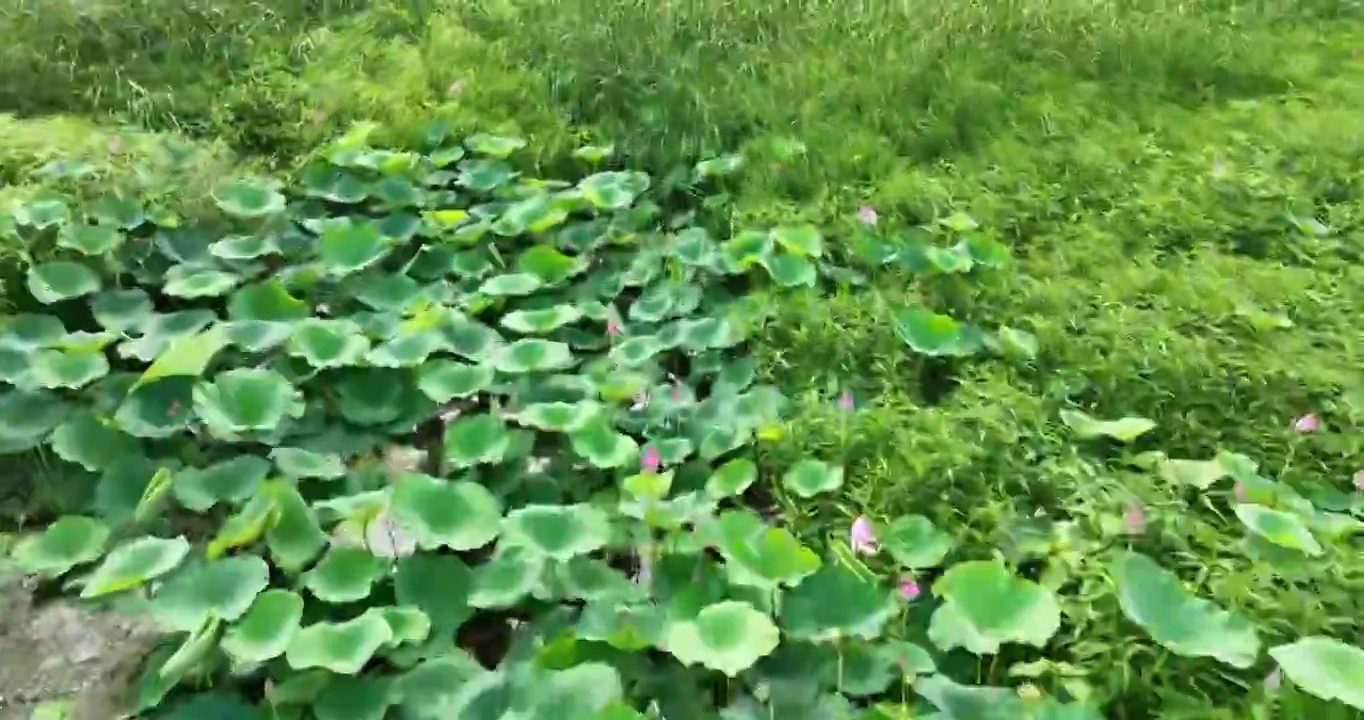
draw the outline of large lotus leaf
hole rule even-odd
[[[55,350],[43,350],[32,357],[32,368],[33,378],[37,385],[44,388],[54,389],[58,388],[79,389],[108,374],[110,367],[108,361],[103,353],[97,352],[78,353]]]
[[[480,323],[464,320],[458,320],[443,326],[440,330],[452,352],[475,362],[481,362],[492,358],[494,354],[502,348],[503,340],[494,329]]]
[[[467,601],[473,585],[471,570],[457,556],[421,553],[398,560],[394,580],[396,598],[399,603],[419,608],[429,617],[433,627],[442,631],[454,631],[473,615]]]
[[[13,453],[32,448],[41,443],[44,437],[63,422],[67,415],[68,407],[59,397],[54,394],[39,390],[34,392],[22,391],[0,392],[0,417],[5,419],[0,425],[0,453]]]
[[[541,587],[544,573],[544,556],[517,544],[502,549],[491,559],[475,568],[473,575],[473,588],[469,595],[468,602],[471,607],[488,609],[512,607],[527,595]]]
[[[776,649],[779,639],[779,631],[768,616],[746,603],[735,601],[725,601],[704,607],[695,618],[672,623],[666,631],[663,647],[686,665],[700,664],[733,677]]]
[[[920,515],[906,515],[898,518],[887,527],[880,539],[883,546],[902,566],[913,569],[933,567],[939,565],[955,543],[951,536],[937,529],[929,519]]]
[[[502,326],[519,333],[530,335],[544,335],[561,327],[575,322],[582,317],[582,312],[573,305],[556,305],[537,310],[519,310],[505,315],[501,321]]]
[[[159,507],[160,503],[170,489],[171,469],[162,467],[163,463],[138,455],[129,455],[116,460],[102,473],[95,492],[94,507],[103,518],[116,525],[136,519],[143,519]]]
[[[251,497],[269,472],[271,463],[262,458],[254,456],[239,456],[204,468],[186,468],[179,471],[172,480],[171,490],[178,502],[188,509],[203,513],[218,502],[239,503]]]
[[[1324,636],[1308,636],[1294,643],[1271,648],[1269,653],[1291,680],[1302,690],[1326,700],[1336,700],[1359,710],[1364,710],[1364,650]]]
[[[185,430],[187,423],[193,418],[192,399],[195,378],[186,376],[172,376],[146,384],[130,391],[115,413],[114,419],[120,429],[131,435],[148,438],[165,438]]]
[[[300,628],[304,605],[303,599],[297,593],[280,589],[269,589],[257,595],[249,608],[239,620],[226,631],[221,643],[222,650],[238,664],[247,665],[261,663],[283,654]]]
[[[372,676],[356,677],[333,677],[317,698],[313,710],[316,720],[384,720],[392,700],[390,679]]]
[[[580,556],[555,567],[556,574],[563,585],[565,596],[589,602],[618,603],[636,602],[644,599],[645,589],[604,561],[595,558]]]
[[[1217,459],[1202,461],[1179,459],[1164,459],[1159,464],[1159,469],[1162,477],[1174,484],[1191,486],[1201,490],[1206,489],[1216,482],[1229,474],[1226,468]]]
[[[359,279],[355,285],[355,296],[360,302],[377,311],[399,311],[408,307],[421,296],[422,286],[410,276],[403,274],[375,273]]]
[[[269,455],[284,476],[295,478],[309,478],[332,479],[342,477],[346,471],[345,465],[340,455],[317,453],[299,448],[275,448]]]
[[[935,313],[923,308],[911,307],[896,311],[893,316],[896,333],[913,351],[930,356],[962,356],[974,354],[982,348],[983,344],[979,335],[974,329],[957,321],[949,316]]]
[[[69,248],[87,256],[102,256],[112,252],[124,241],[124,235],[118,229],[104,225],[67,225],[59,232],[58,243],[59,247]]]
[[[603,416],[599,415],[570,435],[571,443],[574,452],[586,459],[595,467],[606,469],[621,467],[638,456],[639,450],[637,442],[630,436],[617,432]]]
[[[178,631],[191,632],[203,625],[211,616],[230,621],[240,618],[269,583],[269,569],[264,560],[252,555],[240,555],[216,560],[180,573],[172,577],[158,589],[149,608],[161,627]]]
[[[502,460],[511,443],[511,437],[504,422],[500,419],[488,414],[463,416],[446,426],[444,443],[448,461],[458,468],[470,467],[482,463],[496,463]]]
[[[725,560],[730,581],[735,584],[763,588],[774,588],[780,585],[793,586],[817,571],[821,565],[818,555],[803,545],[787,529],[766,526],[756,514],[745,511],[727,511],[719,517],[717,524],[717,548]]]
[[[289,343],[289,355],[303,358],[310,366],[320,369],[344,367],[357,364],[369,349],[369,342],[355,323],[342,320],[309,319],[293,325]]]
[[[612,348],[609,354],[610,359],[622,366],[632,368],[641,366],[667,348],[657,337],[650,335],[629,338]]]
[[[214,257],[231,261],[249,261],[267,255],[281,253],[281,248],[275,237],[270,235],[239,235],[228,237],[213,243],[209,246],[209,251]]]
[[[190,310],[150,316],[140,323],[139,328],[143,334],[141,338],[126,340],[120,344],[118,351],[121,356],[151,362],[167,350],[177,338],[192,336],[207,327],[216,317],[213,312],[206,310]]]
[[[800,286],[813,287],[817,280],[818,274],[815,265],[807,258],[797,255],[777,252],[760,256],[757,261],[765,268],[772,279],[782,287],[795,287]]]
[[[557,203],[547,194],[537,194],[510,204],[504,210],[491,229],[502,237],[511,237],[525,233],[544,233],[560,225],[568,218],[569,212],[563,203]]]
[[[166,712],[156,714],[157,720],[258,720],[259,715],[255,707],[234,694],[218,691],[197,694],[178,700]]]
[[[823,253],[823,247],[822,238],[818,229],[811,225],[787,226],[775,228],[772,232],[772,237],[776,244],[792,254],[807,257],[820,257]]]
[[[338,397],[340,413],[345,420],[361,425],[379,425],[396,421],[404,412],[407,400],[406,374],[378,368],[350,369],[341,375],[335,387]]]
[[[317,565],[302,576],[303,585],[318,599],[331,603],[345,603],[361,600],[369,596],[373,586],[387,571],[386,564],[366,549],[354,547],[334,547],[326,553]]]
[[[187,299],[222,296],[235,287],[243,279],[239,275],[224,270],[194,266],[176,266],[166,273],[162,292],[168,296]]]
[[[832,492],[843,485],[843,469],[818,460],[804,459],[792,466],[783,477],[783,484],[786,489],[803,498],[811,498],[823,493]]]
[[[978,655],[998,652],[1001,643],[1014,642],[1043,646],[1059,628],[1060,610],[1055,598],[1050,591],[1035,583],[1014,575],[1000,559],[989,561],[971,561],[952,566],[933,586],[934,593],[943,598],[943,603],[933,615],[929,630],[929,638],[945,651],[960,646]]]
[[[67,204],[57,197],[41,197],[20,203],[15,203],[10,211],[16,223],[42,230],[69,222],[71,215],[71,209]]]
[[[490,543],[502,531],[502,508],[495,496],[481,485],[472,482],[450,481],[410,472],[402,476],[394,487],[391,508],[394,517],[417,534],[419,545],[424,548],[446,547],[458,551],[472,550]]]
[[[716,469],[712,475],[706,480],[705,491],[711,497],[717,499],[738,496],[745,492],[757,478],[757,466],[752,460],[745,458],[736,458],[725,463]]]
[[[248,352],[257,353],[265,352],[285,343],[292,335],[293,323],[288,321],[241,320],[223,324],[225,336],[229,343]]]
[[[244,435],[275,432],[286,418],[299,418],[304,412],[303,395],[278,373],[270,370],[250,368],[240,368],[221,373],[211,381],[198,383],[193,390],[193,401],[195,412],[213,436],[226,440],[235,440]]]
[[[571,433],[582,429],[603,411],[603,406],[596,402],[586,400],[575,402],[552,402],[531,404],[516,414],[515,418],[518,423],[549,432]]]
[[[511,273],[492,277],[484,281],[478,289],[479,293],[491,296],[525,296],[533,293],[544,285],[544,281],[538,276],[528,273]]]
[[[728,266],[742,271],[757,263],[763,258],[771,254],[773,242],[769,233],[753,231],[744,231],[739,233],[725,243],[722,249],[725,262]]]
[[[97,520],[79,516],[65,516],[52,523],[40,533],[28,536],[17,543],[11,554],[21,571],[52,577],[56,577],[79,565],[94,561],[101,556],[110,534],[109,528]]]
[[[0,346],[26,351],[54,346],[60,343],[68,334],[61,320],[55,316],[30,314],[20,314],[0,321]]]
[[[1082,439],[1090,439],[1100,437],[1106,437],[1123,442],[1130,442],[1153,429],[1157,425],[1149,419],[1136,417],[1125,417],[1110,421],[1100,420],[1082,412],[1073,410],[1063,410],[1060,415],[1063,422]]]
[[[269,526],[275,517],[275,508],[271,498],[263,493],[257,493],[237,511],[228,517],[219,527],[218,531],[206,548],[206,556],[210,559],[221,557],[230,551],[255,544],[267,531]]]
[[[507,184],[518,174],[505,163],[497,160],[485,160],[466,160],[459,164],[459,172],[456,179],[456,184],[471,191],[487,193]]]
[[[273,182],[244,180],[226,182],[214,190],[213,197],[219,208],[230,215],[247,219],[263,217],[283,211],[286,205],[285,197],[277,190]]]
[[[465,139],[464,144],[473,153],[496,159],[504,159],[517,150],[526,146],[526,140],[518,138],[479,133]]]
[[[171,571],[185,558],[189,551],[189,542],[183,537],[168,539],[153,537],[142,537],[124,543],[113,549],[87,580],[81,594],[81,598],[92,598],[134,588]]]
[[[445,340],[440,334],[431,332],[418,332],[401,334],[374,348],[365,358],[366,362],[374,366],[391,368],[414,367],[423,364],[432,353],[444,347]]]
[[[835,641],[847,637],[875,638],[879,636],[885,623],[894,613],[897,607],[889,592],[839,564],[824,564],[819,571],[807,578],[784,596],[781,614],[783,627],[792,638],[816,641]]]
[[[547,285],[557,284],[582,271],[587,266],[582,258],[576,258],[565,255],[552,246],[545,244],[538,244],[528,249],[519,256],[514,264],[518,272],[537,276]]]
[[[368,612],[348,621],[339,623],[320,622],[301,629],[292,640],[285,653],[286,660],[291,667],[298,670],[320,667],[342,675],[354,675],[359,673],[376,652],[392,639],[392,629],[381,615]]]
[[[1313,535],[1304,518],[1296,514],[1264,507],[1254,504],[1238,503],[1234,510],[1237,517],[1247,529],[1275,545],[1299,551],[1310,557],[1319,556],[1325,551]]]
[[[941,712],[942,720],[1015,720],[1030,716],[1025,702],[1016,691],[1010,688],[960,685],[943,675],[935,674],[918,678],[914,683],[914,690]]]
[[[309,507],[293,483],[281,480],[268,483],[265,487],[266,494],[272,499],[275,512],[275,519],[266,532],[266,543],[275,566],[290,573],[299,571],[315,558],[328,543],[328,536],[322,529],[314,511]]]
[[[631,206],[639,195],[649,188],[650,182],[649,176],[641,172],[623,171],[625,172],[600,172],[585,178],[579,183],[577,188],[584,198],[596,208],[600,210],[622,210]]]
[[[230,299],[227,306],[228,316],[231,320],[284,321],[301,320],[309,317],[311,313],[306,303],[290,294],[284,285],[275,277],[267,280],[243,287],[235,292]]]
[[[439,359],[425,362],[418,371],[417,387],[430,399],[439,403],[446,403],[457,398],[467,398],[487,389],[492,383],[495,373],[494,369],[489,365],[470,365],[447,359]]]
[[[504,528],[503,542],[527,547],[554,560],[563,561],[598,550],[610,540],[611,528],[608,516],[600,510],[588,504],[569,505],[529,505],[513,511],[507,515]]]
[[[53,261],[30,267],[27,273],[27,287],[35,299],[44,304],[50,304],[97,292],[101,289],[101,282],[97,274],[86,266],[78,263],[63,261]]]
[[[348,275],[367,268],[381,260],[390,249],[391,242],[373,223],[359,223],[328,228],[323,234],[318,243],[319,260],[324,270],[330,274],[338,276]]]
[[[80,465],[89,471],[96,472],[105,470],[121,458],[139,454],[141,449],[136,439],[120,431],[91,414],[85,413],[68,419],[54,430],[50,439],[51,446],[56,454],[63,459]]]
[[[165,377],[178,376],[199,377],[206,369],[213,358],[229,341],[226,333],[219,327],[213,327],[198,334],[175,337],[135,382],[133,389]]]
[[[521,373],[550,371],[566,368],[575,363],[568,344],[538,339],[523,339],[500,348],[493,356],[492,363],[499,372],[516,374]]]
[[[1118,552],[1111,563],[1110,569],[1117,583],[1119,601],[1125,615],[1147,630],[1156,641],[1177,655],[1188,657],[1211,657],[1238,668],[1248,668],[1257,660],[1260,644],[1253,625],[1245,619],[1222,610],[1212,603],[1189,592],[1174,573],[1167,571],[1147,556],[1132,552]]]

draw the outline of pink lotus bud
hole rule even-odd
[[[1234,484],[1233,491],[1234,496],[1238,502],[1243,503],[1247,502],[1248,494],[1248,490],[1244,483],[1238,481]]]
[[[1144,532],[1145,524],[1145,517],[1144,513],[1140,507],[1135,505],[1128,508],[1124,515],[1124,521],[1128,534],[1137,535]]]
[[[607,317],[607,334],[610,336],[617,336],[621,334],[621,329],[616,320],[612,317]]]
[[[840,396],[838,400],[838,406],[840,410],[851,411],[855,409],[855,401],[851,391],[844,391]]]
[[[878,550],[877,542],[872,525],[868,519],[860,515],[853,523],[850,532],[850,546],[855,553],[868,554],[875,554]]]
[[[1354,486],[1359,490],[1364,491],[1364,470],[1360,470],[1354,475],[1353,480]]]
[[[857,220],[866,226],[873,227],[878,224],[879,217],[877,211],[871,206],[865,205],[860,207],[856,214]]]
[[[897,588],[899,595],[906,601],[914,601],[921,593],[920,587],[912,577],[904,576],[899,581]]]
[[[1297,432],[1304,433],[1312,433],[1320,430],[1320,419],[1313,413],[1307,413],[1298,419],[1294,424],[1294,428]]]
[[[642,457],[641,465],[644,472],[649,473],[653,473],[657,471],[661,464],[661,455],[659,449],[655,446],[651,446],[646,447]]]

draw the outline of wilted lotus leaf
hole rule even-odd
[[[596,467],[606,469],[619,467],[637,457],[639,450],[637,442],[629,436],[618,432],[599,414],[570,435],[573,450]]]
[[[516,422],[551,432],[572,433],[582,429],[603,411],[603,406],[593,401],[585,400],[576,402],[558,402],[540,403],[529,405],[515,415]]]
[[[1313,535],[1304,518],[1296,514],[1268,508],[1252,504],[1238,503],[1234,510],[1238,519],[1252,532],[1275,545],[1300,551],[1311,558],[1323,554],[1323,548]]]
[[[934,585],[933,591],[945,601],[933,615],[929,630],[929,638],[945,651],[960,646],[978,655],[998,652],[1001,643],[1016,642],[1043,646],[1059,628],[1060,612],[1055,598],[1050,591],[1032,582],[1014,575],[1001,560],[961,562],[951,567]]]
[[[700,664],[733,677],[773,651],[779,642],[779,631],[768,616],[746,603],[735,601],[725,601],[705,607],[692,619],[672,623],[666,631],[663,648],[687,665]]]
[[[501,548],[493,558],[475,568],[473,575],[473,589],[468,597],[469,606],[477,608],[503,608],[510,607],[541,586],[545,557],[528,548],[517,545]]]
[[[774,281],[782,287],[793,287],[800,286],[813,287],[817,279],[817,271],[815,266],[810,260],[798,255],[783,253],[769,253],[758,257],[758,263],[763,266]]]
[[[880,537],[882,545],[902,566],[913,569],[933,567],[939,565],[945,556],[954,547],[954,541],[951,536],[937,529],[929,519],[920,515],[909,515],[898,518],[889,525]]]
[[[512,374],[558,370],[571,366],[575,361],[568,345],[564,343],[535,339],[523,339],[500,348],[493,356],[492,363],[499,372]]]
[[[719,499],[741,495],[757,478],[757,469],[754,462],[746,458],[736,458],[721,465],[708,479],[705,486],[706,493],[712,498]]]
[[[193,390],[193,403],[195,412],[214,436],[226,440],[235,440],[244,435],[255,433],[267,433],[277,430],[284,419],[301,417],[304,409],[301,393],[277,372],[262,369],[240,368],[221,373],[211,381],[198,383]]]
[[[835,467],[821,461],[810,459],[804,459],[792,466],[783,477],[783,486],[788,490],[803,498],[811,498],[817,495],[835,490],[843,485],[843,468]]]
[[[1126,443],[1133,440],[1155,428],[1156,424],[1149,419],[1136,417],[1126,417],[1109,421],[1100,420],[1082,412],[1073,410],[1063,410],[1060,415],[1063,422],[1082,439],[1091,439],[1103,436]]]
[[[647,335],[631,338],[613,347],[609,353],[610,359],[622,366],[633,368],[642,365],[664,350],[665,346],[655,336]]]
[[[444,442],[447,460],[456,467],[462,468],[484,463],[495,463],[501,461],[510,445],[511,437],[503,421],[491,415],[482,414],[461,417],[446,426]]]
[[[137,587],[174,569],[189,553],[189,542],[183,537],[168,539],[153,537],[142,537],[124,543],[113,549],[88,579],[81,594],[81,598],[92,598]]]
[[[1189,592],[1176,575],[1166,570],[1145,555],[1132,552],[1118,552],[1109,566],[1117,584],[1119,604],[1126,615],[1147,630],[1158,643],[1178,655],[1189,657],[1211,657],[1238,668],[1248,668],[1257,660],[1260,644],[1253,625],[1245,619],[1222,610],[1212,603]]]
[[[444,631],[455,630],[473,615],[467,601],[473,586],[472,574],[467,565],[454,555],[418,554],[398,560],[394,580],[396,598],[399,603],[419,608],[426,613],[435,628]]]
[[[345,474],[345,465],[340,455],[317,453],[299,448],[275,448],[269,455],[284,476],[295,478],[309,478],[332,479],[340,477]]]
[[[298,670],[320,667],[342,675],[354,675],[359,673],[376,652],[392,640],[392,628],[381,615],[367,612],[349,621],[338,623],[320,622],[301,629],[292,640],[285,653],[286,660],[291,667]]]
[[[222,650],[237,663],[245,665],[261,663],[283,654],[299,630],[304,604],[303,599],[297,594],[287,590],[271,589],[257,595],[249,608],[241,618],[227,630],[221,643]]]
[[[51,448],[62,459],[78,464],[92,472],[104,471],[119,459],[138,454],[141,447],[136,439],[103,422],[90,413],[84,413],[68,419],[54,430],[50,439]]]
[[[520,138],[500,136],[482,133],[478,133],[465,139],[464,145],[471,151],[477,154],[496,159],[504,159],[517,150],[526,146],[526,141]]]
[[[292,325],[289,343],[289,355],[303,358],[310,366],[317,368],[334,368],[354,365],[369,350],[369,343],[355,323],[341,320],[310,319]]]
[[[575,322],[582,317],[582,312],[572,305],[556,305],[544,309],[536,310],[518,310],[504,316],[501,321],[502,326],[523,334],[543,335],[564,326]]]
[[[334,547],[328,551],[317,565],[302,576],[303,583],[318,599],[332,603],[345,603],[361,600],[369,596],[373,585],[388,571],[385,563],[366,549],[354,547]]]
[[[166,628],[190,633],[200,627],[213,616],[230,622],[242,616],[269,583],[269,568],[263,560],[253,555],[243,555],[220,559],[184,571],[172,577],[157,590],[149,608],[159,624]]]
[[[262,458],[254,456],[239,456],[202,469],[185,467],[175,475],[171,484],[172,493],[181,504],[188,509],[200,512],[206,511],[218,502],[241,502],[252,496],[270,471],[270,463]]]
[[[763,588],[774,588],[780,585],[794,586],[819,569],[821,564],[818,555],[804,546],[786,528],[767,527],[756,514],[745,511],[727,511],[720,515],[716,527],[718,535],[715,541],[724,559],[730,582],[739,585]]]
[[[963,356],[973,354],[981,349],[982,343],[978,331],[946,315],[938,314],[924,308],[912,307],[896,311],[893,316],[895,329],[900,338],[914,351],[931,356]]]
[[[621,210],[629,207],[641,193],[648,189],[650,182],[649,176],[641,172],[601,172],[584,178],[578,185],[578,189],[593,206],[601,210]]]
[[[819,571],[804,580],[784,596],[782,607],[782,625],[792,638],[825,642],[847,637],[875,638],[880,635],[885,622],[895,613],[896,605],[889,592],[838,564],[825,564]]]
[[[222,270],[192,266],[177,266],[167,272],[162,292],[169,296],[190,299],[221,296],[235,287],[243,279],[238,275]]]
[[[1322,699],[1339,701],[1358,710],[1364,710],[1364,650],[1324,636],[1308,636],[1294,643],[1271,648],[1269,653],[1296,686]]]
[[[72,249],[86,256],[101,256],[112,252],[124,241],[124,236],[118,229],[105,225],[67,225],[62,228],[58,236],[58,246]]]
[[[554,560],[563,561],[592,552],[604,546],[610,538],[610,523],[606,513],[586,503],[573,505],[528,505],[507,514],[502,542],[526,547]]]
[[[397,520],[417,535],[419,546],[427,549],[444,546],[457,551],[471,550],[487,545],[502,531],[501,504],[484,486],[472,482],[450,481],[414,473],[401,476],[394,488],[390,511]]]
[[[97,292],[101,289],[101,283],[97,274],[89,268],[78,263],[63,261],[52,261],[29,267],[27,274],[27,287],[35,299],[44,304],[50,304]]]
[[[283,211],[286,205],[285,197],[270,183],[261,181],[235,180],[219,186],[213,193],[213,198],[220,209],[232,216],[245,219],[258,218]]]
[[[11,553],[19,568],[25,572],[51,577],[56,577],[79,565],[91,562],[100,557],[110,534],[108,527],[94,519],[78,516],[66,516],[54,521],[40,533],[28,536],[18,542]]]

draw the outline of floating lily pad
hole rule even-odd
[[[1064,410],[1060,413],[1062,421],[1075,432],[1077,436],[1083,439],[1106,437],[1126,443],[1134,440],[1155,428],[1156,424],[1149,419],[1136,417],[1125,417],[1110,421],[1100,420],[1080,411]]]
[[[999,560],[960,563],[951,567],[933,586],[934,593],[943,598],[943,603],[933,615],[929,629],[929,638],[944,651],[960,646],[978,655],[996,653],[1004,642],[1015,642],[1043,646],[1059,628],[1060,609],[1052,593],[1039,585],[1015,575]]]
[[[79,565],[92,562],[101,556],[110,534],[109,528],[97,520],[79,516],[65,516],[53,522],[40,533],[26,537],[13,548],[12,555],[19,568],[25,572],[51,577],[56,577]]]
[[[113,549],[86,582],[81,598],[91,598],[114,593],[134,588],[171,571],[185,558],[189,551],[189,542],[183,537],[168,539],[153,537],[142,537],[124,543]]]
[[[695,618],[671,624],[667,629],[663,647],[686,665],[700,664],[733,677],[752,666],[761,658],[771,653],[778,645],[779,631],[768,616],[746,603],[735,601],[725,601],[704,607]]]
[[[241,618],[226,631],[221,643],[222,650],[236,662],[243,665],[262,663],[283,654],[297,633],[303,615],[304,601],[297,593],[280,589],[270,589],[257,595],[249,608]]]
[[[480,484],[462,481],[449,481],[410,472],[399,479],[393,491],[391,511],[397,519],[416,534],[420,546],[424,548],[447,547],[457,551],[472,550],[487,545],[502,531],[502,508],[497,499]]]
[[[50,304],[97,292],[101,289],[101,282],[97,274],[85,265],[66,261],[53,261],[30,267],[27,273],[27,287],[35,299],[44,304]]]

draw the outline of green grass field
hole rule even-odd
[[[368,0],[0,0],[0,197],[29,198],[52,184],[35,171],[54,157],[129,157],[108,183],[152,184],[169,205],[194,209],[233,167],[288,175],[320,143],[368,119],[390,143],[412,143],[432,121],[529,139],[528,162],[549,174],[570,165],[569,152],[584,143],[615,144],[619,165],[661,176],[706,157],[742,151],[747,166],[727,187],[731,228],[813,223],[836,255],[848,257],[870,232],[858,211],[875,209],[876,233],[889,237],[967,223],[1011,249],[1012,264],[966,281],[880,269],[863,285],[756,295],[758,373],[794,400],[786,433],[763,444],[763,462],[781,466],[807,454],[845,462],[847,480],[834,498],[807,501],[771,487],[780,515],[807,540],[845,546],[851,519],[923,514],[955,536],[961,558],[1003,557],[1058,595],[1063,623],[1043,649],[1010,650],[991,659],[950,656],[955,680],[1094,697],[1106,718],[1205,720],[1350,718],[1354,711],[1300,694],[1275,700],[1263,686],[1269,658],[1243,669],[1167,651],[1116,612],[1119,597],[1103,567],[1085,560],[1096,547],[1125,543],[1157,559],[1200,595],[1255,622],[1267,647],[1318,634],[1357,644],[1364,629],[1364,559],[1348,537],[1306,563],[1247,545],[1245,530],[1228,508],[1230,482],[1193,492],[1161,473],[1149,450],[1196,461],[1235,451],[1311,499],[1332,497],[1357,512],[1352,479],[1364,464],[1364,8],[1356,1],[832,0]],[[891,310],[915,302],[991,329],[1010,325],[1036,337],[1035,358],[925,357],[898,336]],[[1059,418],[1069,408],[1100,418],[1148,417],[1156,426],[1131,444],[1080,440]],[[56,480],[10,490],[17,513],[47,518],[63,501]],[[20,305],[23,262],[11,247],[6,293]],[[1136,506],[1147,520],[1141,536],[1122,538],[1123,515]],[[1293,429],[1306,412],[1321,418],[1320,432]],[[1069,546],[1059,525],[1070,521],[1085,540]],[[851,416],[835,404],[846,390],[858,404]],[[1342,678],[1358,703],[1364,679]],[[928,624],[910,608],[906,628]]]

